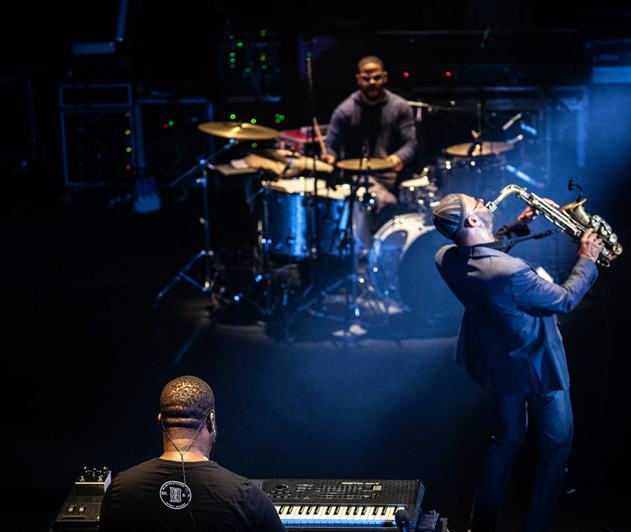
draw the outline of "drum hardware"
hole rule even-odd
[[[405,212],[416,212],[422,214],[424,213],[429,214],[431,210],[431,206],[433,201],[437,200],[438,187],[430,176],[432,169],[427,165],[419,175],[415,175],[412,179],[404,180],[399,186],[399,204]]]
[[[259,229],[260,237],[259,241],[263,248],[262,259],[262,271],[256,274],[253,281],[247,288],[234,296],[234,300],[238,303],[244,300],[248,302],[258,310],[262,316],[268,317],[273,315],[278,299],[275,293],[275,286],[273,280],[269,249],[270,241],[266,236],[268,215],[268,200],[266,196],[266,187],[263,186],[258,192],[262,199],[262,209],[261,226]],[[257,292],[262,291],[262,296],[263,302],[259,304],[259,297],[250,295],[252,291]]]
[[[267,181],[263,181],[258,193],[261,199],[261,211],[258,230],[262,269],[255,277],[254,281],[243,291],[237,294],[234,299],[238,302],[246,299],[264,318],[275,317],[287,339],[289,323],[287,317],[291,296],[294,290],[293,278],[297,277],[295,267],[303,260],[311,258],[316,253],[317,245],[313,220],[313,203],[325,186],[325,181],[313,178],[299,177],[288,179],[284,178]],[[281,260],[287,261],[285,265],[278,265]],[[277,261],[273,265],[273,257]]]
[[[365,331],[362,326],[360,300],[368,301],[375,298],[366,276],[359,272],[359,261],[361,252],[358,248],[358,206],[363,205],[366,209],[370,202],[369,183],[369,169],[357,166],[358,172],[354,173],[349,184],[341,186],[340,190],[329,191],[329,199],[338,197],[341,204],[340,218],[337,223],[338,249],[337,257],[341,259],[345,274],[311,296],[314,286],[310,285],[301,297],[302,304],[298,305],[293,318],[305,311],[310,311],[317,317],[328,318],[348,324],[345,336],[354,337]],[[332,303],[343,303],[345,310],[342,316],[331,314],[329,311]],[[315,260],[326,258],[326,248]],[[317,304],[321,304],[319,309],[313,309]],[[330,254],[332,259],[337,254]],[[362,159],[358,161],[368,161],[368,159]],[[321,240],[319,248],[323,248]],[[353,162],[351,167],[355,167]]]
[[[308,261],[312,267],[314,261],[321,257],[319,231],[320,207],[327,208],[331,205],[327,197],[326,181],[320,179],[303,177],[288,179],[284,178],[262,183],[261,195],[262,199],[262,211],[260,219],[259,240],[263,256],[264,272],[257,281],[265,280],[268,316],[276,310],[285,336],[288,337],[288,327],[292,320],[287,318],[289,304],[293,302],[291,280],[283,279],[284,270],[289,271],[291,266],[298,267]],[[303,302],[315,285],[313,278],[313,271],[309,269],[311,277],[308,288],[297,298]],[[278,267],[272,272],[271,263],[272,259],[288,261],[286,265]]]
[[[355,210],[355,203],[358,199],[357,194],[361,184],[365,190],[369,190],[368,173],[371,167],[367,165],[362,171],[362,162],[370,163],[370,159],[359,159],[358,174],[351,177],[351,185],[348,204],[348,221],[345,236],[342,247],[343,250],[347,250],[349,260],[348,261],[349,272],[345,279],[349,288],[346,292],[347,306],[351,314],[350,315],[351,326],[356,323],[360,316],[360,309],[358,303],[359,289],[362,279],[358,274],[358,256],[355,244],[356,221]],[[345,161],[339,161],[338,167],[343,169]]]
[[[157,308],[161,300],[179,280],[185,280],[203,292],[220,298],[221,302],[228,301],[234,290],[233,286],[226,274],[225,269],[210,248],[210,235],[208,205],[208,169],[216,170],[215,166],[209,161],[214,161],[217,155],[239,144],[240,140],[263,140],[276,138],[279,134],[276,130],[251,124],[231,122],[209,122],[200,124],[198,128],[201,132],[229,139],[232,141],[213,154],[206,157],[200,157],[197,164],[168,185],[174,188],[198,173],[201,169],[202,177],[196,180],[196,184],[201,186],[203,203],[204,248],[185,265],[157,296],[154,302],[153,309]],[[204,259],[204,277],[203,282],[199,282],[189,274],[190,270],[200,259]]]
[[[228,144],[212,156],[199,158],[198,163],[170,184],[175,187],[201,169],[202,177],[196,180],[196,184],[201,185],[203,205],[204,248],[194,256],[158,294],[153,305],[153,309],[157,308],[161,300],[178,281],[185,280],[203,292],[223,298],[232,291],[232,286],[226,274],[225,269],[210,248],[210,237],[208,203],[208,168],[215,168],[207,161],[233,145]],[[204,280],[200,283],[189,274],[190,270],[200,259],[204,259]]]
[[[185,265],[158,295],[152,308],[156,309],[162,297],[180,280],[185,280],[203,292],[208,293],[220,298],[220,303],[237,301],[250,298],[244,293],[235,294],[235,290],[227,276],[223,265],[216,258],[215,254],[210,248],[210,234],[208,208],[208,169],[216,170],[215,166],[209,161],[213,161],[218,154],[239,144],[240,140],[266,140],[276,138],[279,133],[273,129],[252,124],[231,122],[209,122],[200,124],[198,128],[201,132],[229,139],[228,143],[213,155],[200,158],[197,164],[169,185],[176,186],[202,169],[202,177],[195,182],[201,186],[203,197],[203,218],[205,246],[191,261]],[[270,313],[271,304],[269,300],[269,296],[271,283],[268,266],[264,264],[264,272],[256,277],[256,281],[264,281],[266,301],[265,307],[257,306],[266,315]],[[200,283],[189,274],[190,270],[200,258],[205,260],[204,280]]]
[[[448,147],[444,150],[445,154],[469,159],[472,166],[475,166],[475,160],[478,158],[487,158],[487,156],[497,156],[513,149],[514,145],[525,138],[521,133],[514,138],[502,141],[488,140],[489,136],[486,130],[483,130],[483,116],[482,103],[477,103],[477,129],[470,132],[474,142],[467,142],[453,145]],[[501,126],[501,131],[506,132],[517,121],[523,116],[523,113],[518,113]]]
[[[458,192],[462,190],[468,190],[473,197],[485,197],[496,192],[496,186],[493,185],[504,171],[507,157],[502,153],[492,155],[472,157],[464,157],[454,156],[449,158],[440,156],[435,166],[436,172],[436,181],[441,198],[452,192]]]

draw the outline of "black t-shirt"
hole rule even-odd
[[[166,531],[191,532],[286,532],[271,500],[261,489],[252,482],[231,472],[212,461],[194,462],[185,462],[183,471],[182,463],[154,458],[118,474],[106,491],[101,508],[100,529],[105,532],[145,531],[150,532]]]

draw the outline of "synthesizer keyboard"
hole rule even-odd
[[[424,486],[419,480],[355,480],[311,479],[268,479],[256,481],[273,502],[282,521],[286,528],[291,529],[297,528],[324,529],[330,532],[349,528],[377,530],[390,530],[398,527],[394,516],[398,510],[405,510],[408,514],[412,531],[421,511],[421,504],[424,494]]]

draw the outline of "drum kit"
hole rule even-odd
[[[204,122],[197,127],[203,133],[231,140],[230,144],[212,156],[202,158],[191,171],[202,169],[201,183],[204,196],[204,224],[205,246],[156,297],[154,309],[165,294],[180,280],[188,281],[202,291],[237,301],[248,300],[265,316],[277,315],[280,307],[283,315],[293,309],[294,316],[284,320],[288,325],[301,311],[310,310],[320,316],[328,317],[324,298],[343,294],[345,316],[330,316],[336,319],[349,319],[357,324],[362,311],[358,300],[370,297],[382,308],[386,321],[389,308],[421,310],[422,301],[441,280],[434,278],[433,252],[442,241],[433,242],[436,233],[429,217],[438,192],[431,166],[427,167],[417,176],[401,183],[399,197],[400,213],[375,232],[371,227],[371,212],[374,203],[367,176],[391,170],[394,164],[386,159],[363,158],[338,161],[335,165],[286,149],[264,149],[250,152],[240,159],[231,160],[229,165],[215,165],[213,161],[218,153],[242,141],[264,141],[276,139],[281,133],[274,129],[253,124],[230,122]],[[209,169],[228,175],[261,175],[256,194],[257,243],[254,279],[245,290],[236,291],[210,247],[208,216],[207,182]],[[469,157],[501,153],[512,148],[510,144],[497,142],[478,142],[451,146],[446,152],[454,156]],[[299,280],[297,295],[294,284],[276,281],[275,270],[289,266],[299,270],[302,277],[306,271],[307,281]],[[191,275],[190,270],[199,259],[205,261],[205,276],[201,283]],[[339,273],[336,279],[321,275],[323,271]],[[419,268],[430,274],[419,280]]]
[[[357,159],[341,161],[334,166],[317,159],[284,149],[264,149],[249,153],[240,159],[231,161],[230,170],[237,170],[237,175],[262,175],[257,194],[257,251],[258,262],[253,285],[239,292],[235,291],[225,272],[210,246],[210,236],[207,183],[209,170],[226,171],[213,163],[215,156],[201,158],[196,166],[175,181],[172,185],[201,169],[202,177],[197,180],[203,191],[203,213],[205,245],[184,267],[158,295],[154,304],[154,309],[177,282],[187,281],[203,292],[214,294],[220,292],[238,301],[248,299],[263,315],[273,315],[280,305],[287,305],[287,286],[279,287],[274,280],[274,267],[284,267],[294,264],[308,264],[308,269],[314,269],[324,261],[333,261],[349,265],[348,278],[357,279],[357,257],[367,258],[372,242],[369,219],[371,206],[371,196],[365,183],[359,182],[365,173],[390,170],[393,164],[384,159]],[[230,140],[234,145],[240,141],[259,141],[276,139],[280,132],[270,128],[246,123],[226,122],[207,122],[197,126],[201,132]],[[307,296],[314,290],[321,296],[344,285],[338,279],[331,286],[320,289],[310,285],[298,296],[297,307],[312,307],[312,302],[305,304]],[[201,282],[191,274],[191,269],[199,260],[204,262],[204,278]],[[354,176],[351,182],[337,183],[336,168]],[[350,314],[357,315],[356,300],[348,304],[353,309]]]

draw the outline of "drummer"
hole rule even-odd
[[[372,172],[368,177],[369,190],[375,201],[374,217],[372,217],[373,233],[396,214],[398,199],[398,183],[412,176],[411,164],[416,156],[417,142],[414,112],[405,99],[385,88],[388,78],[382,59],[374,56],[365,56],[358,62],[356,80],[359,89],[352,93],[335,108],[330,119],[324,144],[326,153],[321,154],[321,159],[330,164],[345,160],[368,158],[385,160],[389,163],[386,170]]]

